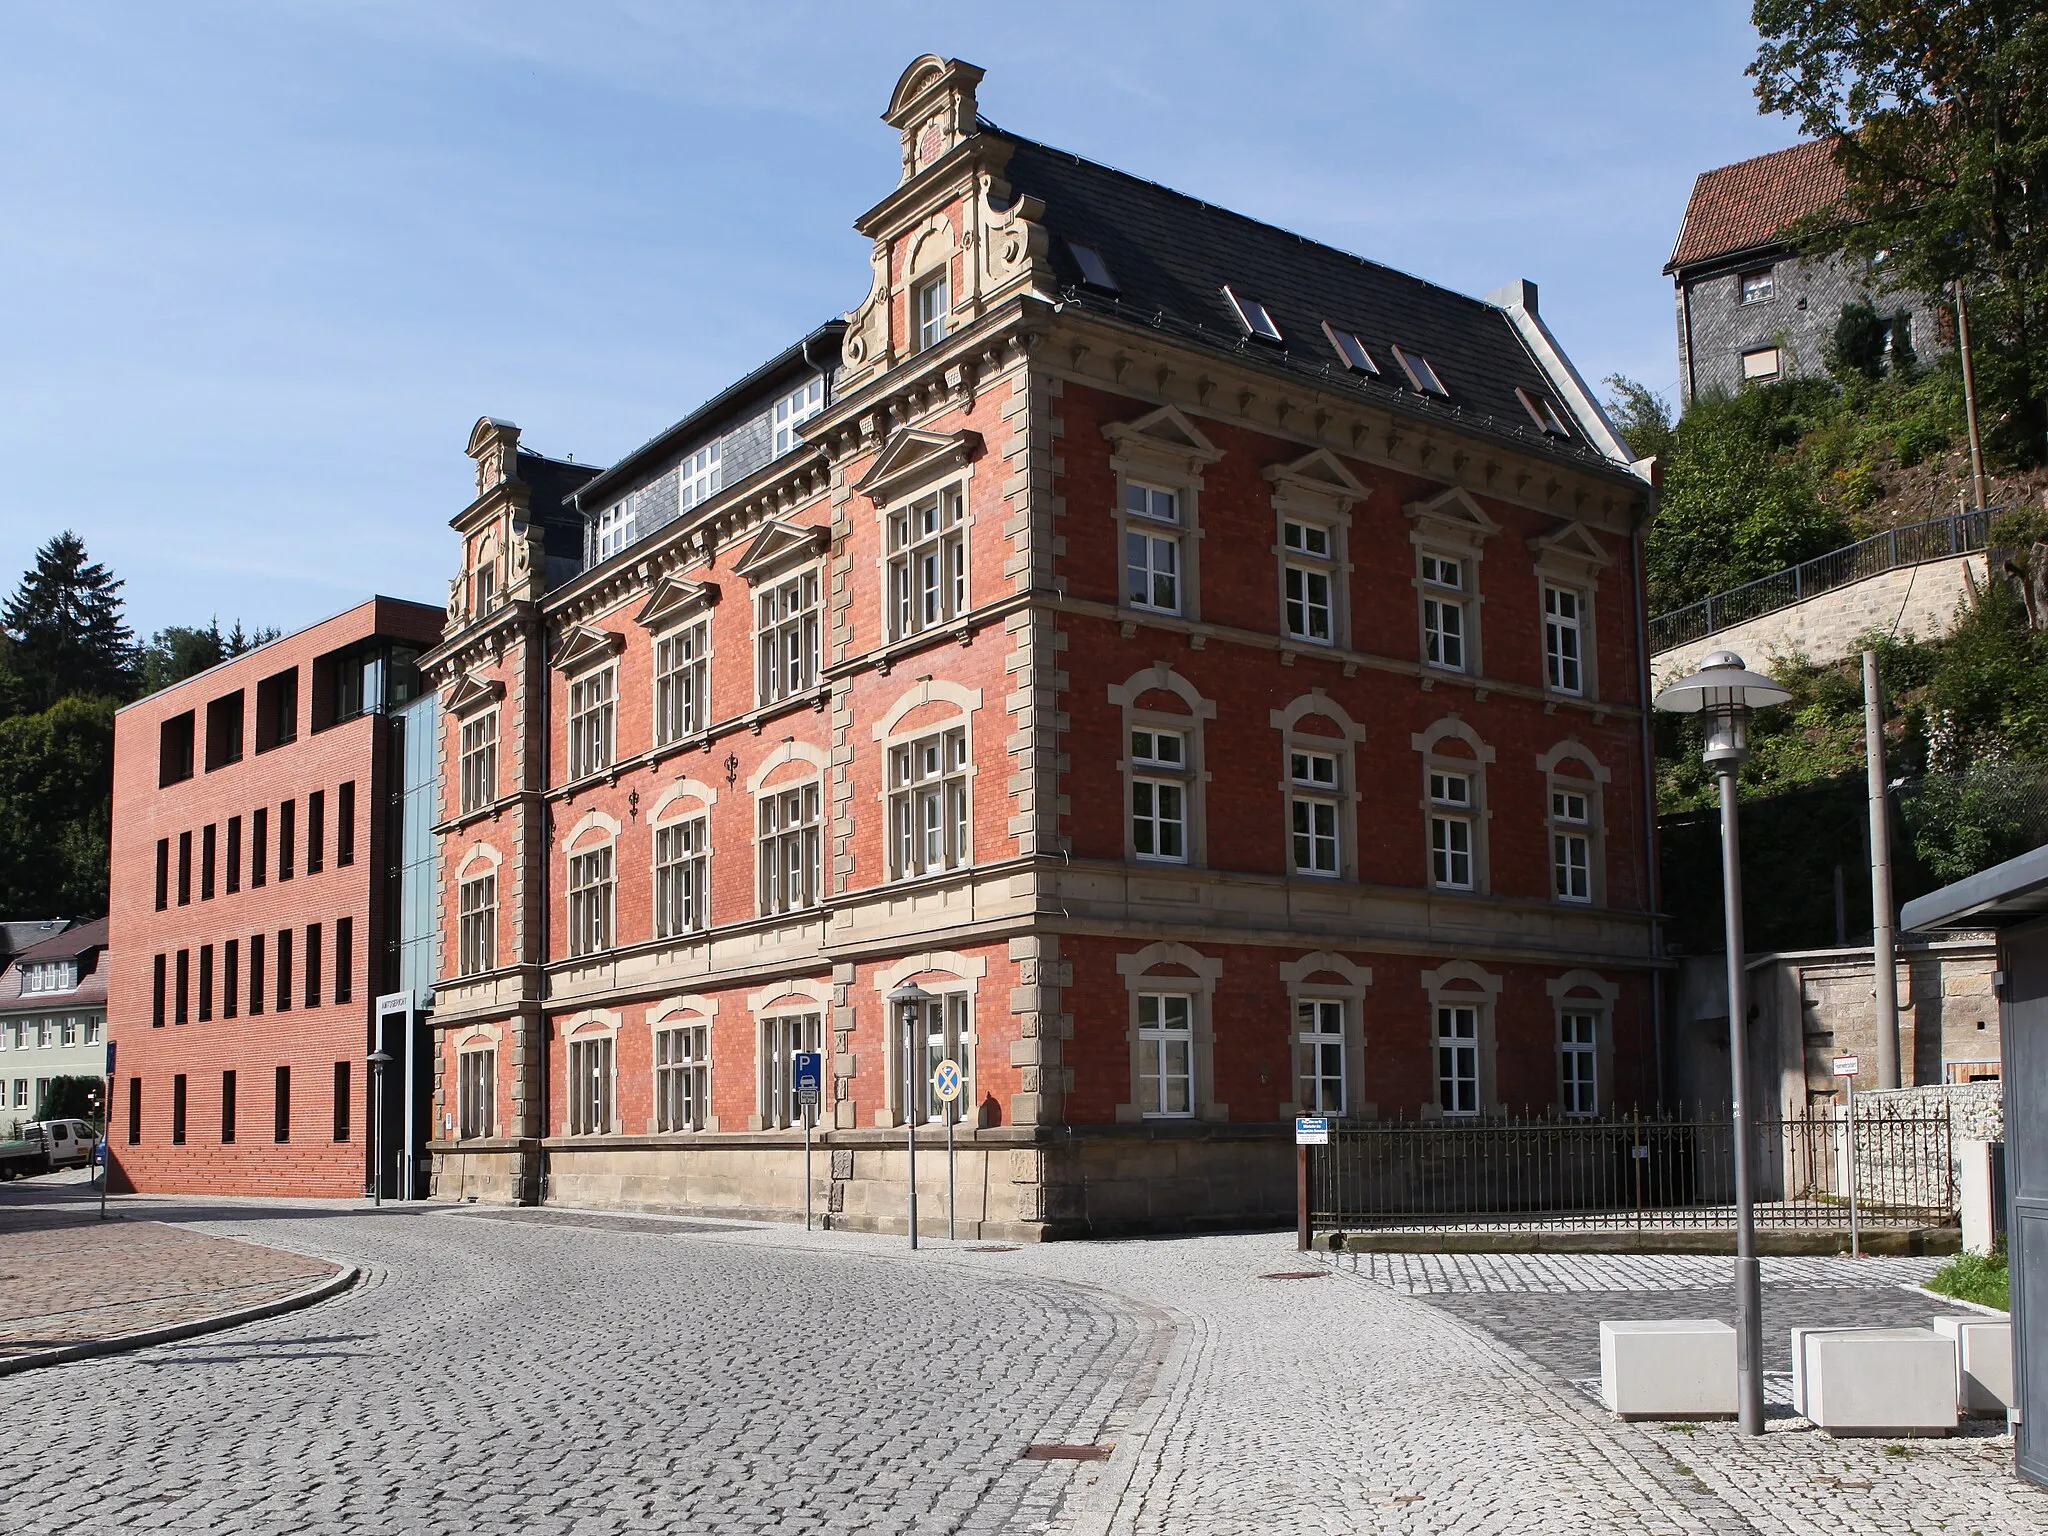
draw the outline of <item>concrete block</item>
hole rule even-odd
[[[1956,1345],[1927,1327],[1818,1332],[1804,1339],[1807,1415],[1817,1426],[1838,1437],[1945,1435],[1957,1424]]]
[[[1735,1329],[1719,1320],[1661,1320],[1653,1321],[1601,1321],[1602,1402],[1611,1411],[1625,1418],[1681,1418],[1732,1417],[1737,1410]]]
[[[2005,1415],[2015,1402],[2011,1322],[1992,1318],[1965,1318],[1946,1314],[1932,1320],[1935,1333],[1954,1342],[1957,1350],[1957,1405],[1960,1412],[1970,1416],[1996,1417]]]
[[[1811,1417],[1807,1405],[1806,1390],[1809,1377],[1807,1369],[1807,1341],[1815,1335],[1827,1333],[1853,1333],[1867,1330],[1856,1325],[1794,1327],[1790,1331],[1790,1354],[1792,1365],[1792,1392],[1794,1411],[1802,1416]]]
[[[1996,1234],[1991,1156],[1991,1143],[1980,1140],[1960,1140],[1956,1146],[1958,1173],[1958,1200],[1963,1247],[1966,1252],[1986,1254],[1991,1251]]]

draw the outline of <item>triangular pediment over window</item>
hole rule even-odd
[[[1439,531],[1457,532],[1475,540],[1488,538],[1500,532],[1500,525],[1487,515],[1472,496],[1461,488],[1453,487],[1425,501],[1411,503],[1403,509],[1406,515],[1420,524],[1432,525]]]
[[[877,501],[891,500],[966,465],[979,453],[983,440],[978,432],[963,430],[948,434],[905,428],[892,433],[855,489]]]
[[[1548,534],[1532,538],[1527,542],[1540,561],[1582,566],[1598,569],[1610,565],[1613,559],[1602,547],[1596,537],[1581,523],[1575,521],[1567,523]]]
[[[634,616],[635,622],[650,630],[690,617],[716,604],[721,591],[715,583],[695,582],[672,577],[663,577],[657,580],[645,603]]]
[[[778,520],[769,520],[734,566],[735,573],[752,584],[775,574],[790,565],[822,554],[830,540],[829,530],[820,527],[800,525]]]
[[[1308,493],[1334,499],[1343,509],[1370,496],[1370,488],[1360,482],[1329,450],[1318,448],[1293,461],[1269,466],[1261,473],[1280,490]]]
[[[620,634],[585,625],[575,625],[561,637],[552,665],[562,672],[572,672],[607,659],[623,650],[624,637]]]
[[[489,706],[503,697],[505,690],[503,682],[495,678],[487,679],[472,673],[462,673],[442,693],[442,708],[451,714],[462,715]]]
[[[1191,470],[1220,459],[1222,453],[1181,410],[1168,404],[1130,422],[1111,423],[1102,428],[1104,435],[1124,453],[1138,452],[1174,458],[1186,462]]]

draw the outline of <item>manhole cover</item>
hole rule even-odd
[[[1297,1271],[1269,1273],[1258,1277],[1267,1280],[1312,1280],[1326,1277],[1328,1271]]]
[[[1110,1458],[1114,1445],[1032,1444],[1023,1451],[1021,1459],[1041,1461],[1104,1461]]]
[[[1018,1245],[1009,1245],[991,1244],[989,1245],[975,1245],[967,1247],[964,1251],[971,1253],[1004,1253],[1018,1251]]]

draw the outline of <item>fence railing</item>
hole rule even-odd
[[[1734,1127],[1725,1112],[1687,1115],[1627,1114],[1594,1120],[1506,1119],[1475,1122],[1337,1122],[1328,1145],[1310,1148],[1310,1219],[1317,1230],[1493,1225],[1592,1228],[1732,1228],[1735,1224],[1733,1169]],[[1839,1109],[1822,1106],[1758,1118],[1749,1131],[1756,1219],[1761,1227],[1846,1228],[1852,1175],[1862,1223],[1878,1228],[1949,1224],[1956,1208],[1951,1122],[1946,1108],[1907,1114],[1857,1117],[1853,1163],[1846,1119]]]
[[[1986,549],[1992,520],[2003,508],[1971,510],[1887,531],[1651,619],[1649,625],[1650,651],[1658,653],[1804,600],[1831,589],[1895,569]]]

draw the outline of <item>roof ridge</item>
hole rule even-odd
[[[1444,294],[1483,310],[1498,309],[1487,301],[1444,286],[1388,264],[1183,191],[1031,137],[1006,130],[984,118],[977,118],[977,127],[1020,145],[1025,145],[1166,194],[1178,200],[1329,253],[1361,266],[1369,267],[1437,293]]]
[[[1766,152],[1710,168],[1699,173],[1695,180],[1735,170],[1763,161],[1824,147],[1831,148],[1835,141],[1835,137],[1818,139],[1802,140],[1784,148]]]

